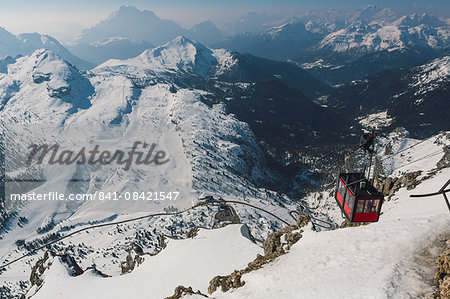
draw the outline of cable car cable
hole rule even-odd
[[[396,123],[400,120],[404,118],[419,107],[423,105],[433,98],[448,87],[449,85],[450,87],[450,82],[448,82],[448,83],[444,85],[433,93],[433,94],[428,97],[417,105],[412,107],[406,112],[399,117],[393,120],[393,122],[388,126],[384,128],[382,128],[379,132],[381,136],[382,131],[386,131],[390,128]],[[383,149],[387,147],[392,141],[391,139],[387,144],[383,146]],[[440,99],[435,102],[438,102],[443,99]],[[393,155],[397,155],[395,154],[390,154]],[[425,140],[421,141],[424,142]],[[411,148],[415,146],[410,147]]]
[[[412,107],[407,111],[395,119],[393,121],[390,125],[386,127],[381,129],[379,132],[381,133],[381,132],[389,130],[394,124],[398,122],[404,118],[409,114],[418,108],[426,103],[444,90],[449,86],[450,86],[450,82],[448,82],[445,84],[437,90],[435,91],[429,96],[417,105]]]

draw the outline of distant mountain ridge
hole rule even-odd
[[[346,84],[334,90],[328,97],[324,97],[320,103],[339,109],[341,115],[349,119],[358,120],[364,129],[380,128],[388,126],[392,120],[396,120],[395,127],[404,126],[415,138],[422,138],[431,136],[449,128],[450,104],[448,97],[450,90],[450,56],[445,56],[408,69],[398,69],[385,71],[369,76],[363,80],[356,80]],[[420,105],[420,110],[416,108]]]
[[[223,38],[222,32],[209,20],[200,23],[194,26],[190,29],[185,29],[176,23],[172,21],[162,19],[155,15],[152,11],[146,10],[140,10],[136,7],[123,5],[106,19],[102,21],[90,28],[83,31],[78,39],[68,47],[75,54],[100,64],[111,58],[118,59],[125,59],[133,57],[145,50],[170,41],[180,35],[186,36],[208,45]]]
[[[209,79],[215,79],[233,82],[255,82],[272,79],[281,81],[302,91],[312,99],[318,96],[326,94],[331,91],[331,87],[311,76],[304,70],[290,63],[274,61],[257,57],[247,54],[242,54],[221,49],[212,49],[182,36],[180,36],[159,47],[145,51],[137,57],[126,60],[110,60],[100,65],[96,69],[123,73],[136,72],[143,74],[150,74],[172,76],[179,76],[185,73],[192,74]]]
[[[89,69],[95,65],[74,55],[69,51],[55,39],[50,36],[37,33],[24,33],[17,36],[14,35],[0,27],[0,57],[9,56],[14,57],[18,55],[28,55],[39,49],[44,48],[51,50],[74,65],[81,69]]]
[[[392,10],[374,5],[369,6],[344,18],[333,15],[317,16],[313,14],[299,16],[281,26],[276,26],[259,33],[242,33],[225,39],[214,44],[215,47],[224,48],[255,55],[276,60],[289,60],[296,63],[309,70],[311,74],[331,84],[338,84],[365,77],[370,74],[389,69],[404,67],[408,68],[445,55],[449,45],[450,27],[448,22],[427,14],[415,14],[398,17]]]

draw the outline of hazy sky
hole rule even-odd
[[[176,21],[183,26],[188,27],[205,20],[210,19],[219,24],[232,20],[250,11],[275,13],[280,14],[290,14],[295,11],[315,9],[330,9],[351,10],[360,8],[370,4],[377,4],[383,7],[389,7],[402,13],[421,12],[425,11],[446,17],[450,17],[450,0],[379,0],[375,1],[353,0],[206,0],[99,0],[0,0],[0,26],[16,34],[24,32],[37,32],[50,34],[64,41],[69,40],[73,35],[105,18],[122,5],[132,5],[142,9],[152,10],[160,17]]]

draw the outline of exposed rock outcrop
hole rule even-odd
[[[144,260],[145,259],[141,256],[144,254],[143,250],[140,246],[136,244],[132,244],[132,246],[129,251],[125,261],[121,263],[121,266],[122,274],[130,273],[134,270],[136,266],[140,265]]]
[[[437,291],[434,295],[434,298],[439,298],[446,299],[450,298],[450,249],[447,249],[442,255],[438,257],[437,262],[437,267],[434,278],[436,283]],[[450,239],[447,242],[448,247],[450,247]]]
[[[31,287],[30,289],[31,293],[26,295],[33,296],[41,287],[44,281],[43,278],[44,273],[50,268],[56,258],[59,258],[60,261],[65,264],[68,274],[72,276],[78,276],[84,273],[77,263],[74,258],[68,255],[59,255],[54,253],[50,251],[46,251],[43,258],[39,259],[36,263],[32,268],[30,276]],[[27,297],[24,294],[23,298]]]
[[[442,168],[449,167],[450,165],[450,145],[444,147],[444,156],[438,161],[437,166],[438,168]]]
[[[346,220],[343,221],[339,227],[340,228],[353,227],[357,227],[370,224],[374,222],[351,222],[346,219]]]
[[[208,298],[208,296],[204,294],[199,291],[195,292],[193,291],[192,287],[187,287],[187,288],[183,286],[178,286],[175,290],[173,295],[169,297],[164,298],[167,299],[179,299],[186,295],[200,295],[205,297]]]
[[[380,176],[376,177],[374,181],[374,186],[377,190],[381,192],[386,196],[391,196],[402,187],[406,187],[408,191],[409,190],[413,189],[422,182],[416,179],[422,174],[422,171],[417,171],[415,172],[407,173],[398,178],[394,177],[390,177],[384,178]]]
[[[189,238],[193,238],[198,234],[199,228],[200,227],[196,226],[194,227],[190,230],[187,232],[186,237]]]
[[[34,266],[32,268],[30,276],[30,281],[32,286],[35,285],[39,288],[41,286],[43,281],[41,277],[44,273],[51,265],[53,261],[53,255],[50,251],[46,251],[43,258],[38,260]]]
[[[241,270],[236,270],[232,273],[226,276],[215,276],[210,282],[208,289],[208,293],[211,294],[220,288],[223,293],[233,288],[237,288],[242,286],[246,283],[242,279],[242,275],[259,269],[264,265],[272,261],[278,257],[288,252],[292,245],[296,243],[302,236],[301,233],[304,231],[300,229],[306,226],[310,221],[309,213],[303,212],[299,216],[295,225],[291,225],[284,227],[268,236],[263,245],[264,251],[264,256],[258,254],[255,260],[249,263],[245,269]]]

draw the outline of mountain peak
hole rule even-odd
[[[153,44],[161,44],[178,35],[182,32],[182,28],[175,22],[159,18],[154,12],[147,10],[140,10],[133,6],[121,6],[118,10],[114,12],[106,19],[98,23],[92,27],[83,31],[77,43],[82,44],[91,44],[97,41],[113,37],[126,37],[132,40],[141,40],[149,42]]]
[[[164,66],[173,69],[179,69],[190,72],[193,72],[201,76],[205,77],[213,65],[217,63],[216,59],[213,55],[213,51],[199,43],[191,40],[183,36],[179,36],[171,41],[146,53],[150,63],[154,65]]]
[[[167,43],[169,45],[185,45],[190,44],[194,45],[197,44],[201,45],[197,42],[194,42],[184,36],[180,35],[175,38]]]
[[[155,54],[160,53],[168,50],[175,51],[179,54],[187,55],[189,51],[193,53],[190,54],[196,54],[201,51],[211,52],[211,50],[202,44],[196,41],[192,41],[191,39],[185,37],[185,36],[180,35],[161,46],[149,51]]]
[[[207,20],[202,22],[201,22],[193,26],[192,28],[196,28],[209,27],[216,27],[216,26],[211,20]]]
[[[379,6],[375,4],[370,4],[368,5],[361,10],[361,11],[372,12],[379,12],[381,10],[380,6]]]
[[[193,41],[183,36],[179,36],[174,39],[156,48],[147,50],[137,57],[127,60],[110,60],[97,67],[97,69],[110,68],[122,69],[126,70],[130,68],[149,71],[162,74],[167,73],[172,73],[181,71],[187,73],[196,74],[203,77],[207,77],[212,70],[218,63],[214,53],[221,50],[212,50],[201,44],[199,42]]]
[[[357,11],[349,20],[351,22],[357,21],[357,20],[369,23],[373,21],[384,21],[388,22],[390,21],[394,21],[396,17],[395,12],[388,8],[381,8],[381,7],[377,5],[371,4],[362,9]]]
[[[415,13],[413,14],[404,16],[400,18],[396,21],[396,24],[402,26],[415,27],[421,25],[421,24],[426,25],[433,27],[439,27],[444,26],[447,24],[446,23],[437,17],[433,15],[430,15],[426,13]]]
[[[208,20],[207,20],[193,26],[191,29],[186,32],[187,35],[192,38],[200,41],[208,46],[220,40],[224,37],[222,32],[221,31],[212,21]]]
[[[129,5],[122,5],[118,10],[113,13],[110,17],[122,17],[139,15],[144,14],[148,16],[152,16],[155,17],[155,13],[149,10],[141,10],[133,6]]]

